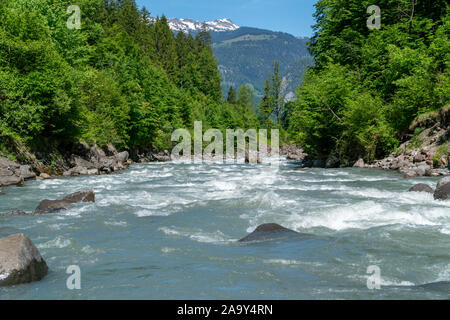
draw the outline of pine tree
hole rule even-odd
[[[234,86],[230,86],[228,93],[227,102],[234,105],[237,103],[236,91],[235,90],[233,87]]]
[[[269,80],[266,80],[265,85],[264,91],[264,95],[260,102],[258,109],[258,111],[259,117],[262,123],[269,118],[270,118],[274,111],[273,109],[272,96],[271,92],[272,90]]]
[[[284,103],[283,88],[283,79],[280,73],[279,66],[279,61],[275,61],[274,64],[274,69],[271,79],[272,77],[272,108],[278,125],[280,122],[280,115],[282,112],[282,107]]]
[[[174,36],[168,24],[167,18],[163,16],[157,19],[154,25],[154,39],[156,51],[157,58],[159,62],[171,80],[176,80],[178,73],[178,66],[176,45]]]
[[[201,48],[206,47],[210,48],[212,44],[212,38],[208,30],[206,23],[203,23],[201,29],[201,31],[197,34],[196,39],[198,42]]]

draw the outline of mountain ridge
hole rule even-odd
[[[181,31],[187,33],[192,32],[196,32],[200,31],[205,24],[208,30],[208,31],[219,32],[229,31],[233,31],[239,29],[240,27],[234,23],[231,19],[225,18],[207,22],[201,22],[197,20],[182,18],[169,18],[168,21],[169,26],[173,31],[177,32]]]
[[[301,80],[308,66],[314,65],[314,61],[307,48],[308,37],[299,37],[283,32],[236,25],[229,19],[220,19],[205,23],[211,35],[214,54],[218,62],[219,70],[222,77],[223,94],[226,95],[231,85],[236,89],[245,84],[249,84],[254,88],[257,98],[261,98],[264,90],[265,81],[271,74],[274,60],[278,60],[280,64],[280,70],[287,80],[287,93],[292,99],[296,88],[301,84]],[[204,23],[190,19],[173,19],[168,19],[169,25],[173,32],[182,32],[194,35],[200,32]]]

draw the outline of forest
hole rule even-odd
[[[296,93],[297,98],[292,107],[289,128],[292,140],[300,144],[310,154],[323,159],[333,154],[343,165],[361,157],[370,162],[396,150],[400,143],[416,135],[424,128],[423,124],[436,118],[437,114],[449,106],[450,90],[450,42],[448,38],[450,29],[450,6],[446,0],[380,0],[375,3],[381,10],[381,29],[371,29],[366,26],[369,15],[366,10],[374,1],[358,0],[321,0],[316,3],[314,35],[309,44],[309,49],[315,58],[315,66],[308,71]]]
[[[278,61],[274,62],[272,75],[268,75],[262,99],[257,104],[252,86],[230,87],[226,98],[222,94],[221,78],[213,51],[211,36],[206,29],[194,36],[171,31],[164,16],[153,18],[148,10],[138,8],[134,0],[82,0],[78,2],[81,12],[81,28],[68,28],[71,13],[66,10],[72,3],[67,0],[3,0],[0,4],[0,154],[14,158],[25,150],[44,153],[67,149],[81,141],[102,146],[112,144],[123,150],[152,148],[171,149],[171,133],[178,128],[192,129],[194,121],[203,121],[203,128],[281,128],[281,140],[299,144],[308,154],[324,159],[333,154],[343,165],[361,157],[370,162],[396,150],[400,143],[420,132],[422,125],[449,105],[450,23],[450,7],[446,0],[379,0],[377,4],[381,9],[381,29],[369,29],[367,25],[369,0],[319,0],[316,5],[314,35],[309,42],[309,49],[315,61],[299,84],[294,101],[286,101],[286,84]]]
[[[192,128],[194,120],[203,121],[204,130],[213,127],[218,129],[256,127],[258,122],[253,110],[254,92],[245,86],[239,89],[235,101],[228,103],[222,96],[221,79],[213,53],[209,34],[205,29],[194,37],[180,33],[175,36],[168,26],[166,17],[151,18],[151,13],[144,8],[139,9],[134,0],[82,0],[77,2],[81,15],[81,28],[71,28],[68,9],[72,2],[67,0],[6,0],[0,2],[0,98],[0,153],[11,158],[21,156],[23,150],[43,153],[69,149],[77,142],[84,141],[101,147],[111,143],[119,149],[170,148],[172,132],[178,128]]]

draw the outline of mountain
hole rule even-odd
[[[189,32],[194,33],[201,31],[203,24],[206,24],[207,28],[210,32],[216,32],[233,31],[239,29],[239,26],[235,24],[229,19],[220,19],[213,21],[207,22],[203,22],[197,21],[190,19],[182,19],[172,18],[168,20],[169,25],[172,30],[177,32],[181,31],[187,33]]]
[[[273,62],[277,59],[280,63],[280,70],[287,80],[287,91],[292,98],[296,87],[300,85],[302,77],[308,66],[314,65],[314,61],[307,49],[307,37],[296,37],[290,34],[249,27],[239,27],[228,19],[221,19],[206,23],[212,37],[214,53],[219,65],[219,69],[222,78],[223,91],[225,98],[230,86],[237,88],[243,84],[250,84],[254,88],[258,98],[262,97],[265,81],[270,75],[273,69]],[[198,21],[187,19],[169,19],[169,25],[174,32],[180,31],[194,35],[200,31],[203,23]]]

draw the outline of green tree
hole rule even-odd
[[[232,104],[236,104],[237,102],[236,92],[234,88],[232,87],[234,86],[230,86],[228,93],[227,100],[228,103]]]

